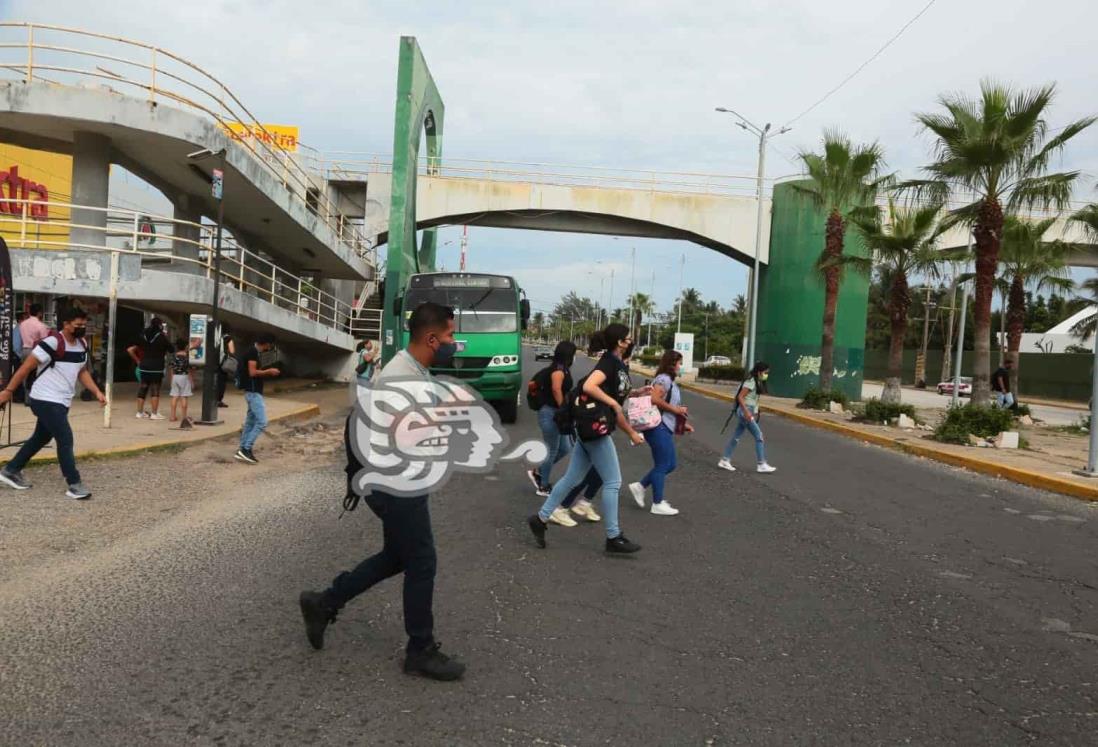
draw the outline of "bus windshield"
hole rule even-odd
[[[408,290],[405,301],[405,309],[411,311],[421,304],[429,301],[453,307],[458,332],[471,333],[513,333],[518,331],[518,315],[516,291],[512,288],[422,288]]]

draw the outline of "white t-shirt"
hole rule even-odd
[[[42,349],[41,345],[47,346],[55,352],[58,348],[58,340],[49,335],[31,350],[39,364],[38,373],[30,393],[31,398],[41,401],[57,403],[69,408],[75,392],[77,378],[87,362],[87,350],[83,340],[76,340],[71,344],[66,341],[64,356],[48,369],[42,368],[52,360],[51,353]]]

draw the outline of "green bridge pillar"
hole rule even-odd
[[[401,295],[411,274],[435,270],[437,244],[435,228],[425,230],[420,248],[416,250],[416,192],[421,132],[426,134],[428,173],[438,173],[441,159],[444,105],[415,37],[406,36],[400,39],[397,91],[395,113],[391,195],[382,328],[382,361],[387,363],[399,348],[402,322],[393,311],[394,300]]]
[[[824,297],[824,284],[814,265],[824,246],[825,215],[789,183],[775,185],[772,212],[769,261],[760,274],[756,359],[770,364],[769,390],[776,396],[800,398],[809,387],[818,386]],[[860,399],[864,364],[864,346],[868,299],[869,278],[853,271],[847,271],[840,288],[836,320],[833,387],[842,390],[852,399]],[[868,256],[859,238],[849,227],[845,239],[845,253],[860,256]]]

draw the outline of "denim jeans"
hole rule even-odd
[[[538,474],[542,485],[549,485],[552,467],[570,453],[573,447],[572,437],[568,435],[562,435],[556,425],[554,417],[557,408],[546,405],[542,407],[537,414],[543,438],[548,450],[546,458],[539,467]]]
[[[58,460],[62,472],[68,484],[73,485],[80,482],[81,478],[76,466],[73,448],[74,440],[68,417],[69,408],[57,403],[37,400],[32,397],[27,402],[38,420],[33,433],[24,443],[15,456],[3,469],[12,472],[18,472],[24,468],[28,461],[44,447],[51,439],[55,440]]]
[[[554,510],[560,506],[565,498],[582,480],[592,466],[603,480],[602,497],[606,534],[607,538],[614,538],[621,534],[618,519],[618,494],[621,484],[621,475],[617,452],[611,436],[607,435],[591,441],[579,441],[574,450],[567,472],[555,485],[539,512],[541,519],[546,522]]]
[[[588,471],[584,479],[569,491],[561,505],[563,508],[570,509],[582,491],[584,499],[588,501],[593,500],[598,493],[602,486],[603,482],[596,469],[592,467]]]
[[[263,395],[255,392],[244,392],[247,408],[247,412],[242,429],[240,441],[240,449],[250,451],[253,447],[260,434],[266,427],[268,423]]]
[[[658,426],[642,433],[650,448],[654,463],[652,468],[640,482],[646,488],[651,486],[653,490],[653,503],[659,503],[663,501],[663,493],[666,476],[676,469],[677,463],[674,441],[674,433],[662,422]]]
[[[737,424],[732,436],[724,448],[723,457],[729,460],[744,431],[749,431],[755,440],[755,447],[757,462],[761,464],[766,462],[763,435],[757,421],[757,413],[755,409],[749,408],[753,418],[749,422],[739,412],[736,419]]]
[[[1013,407],[1015,402],[1014,395],[1009,392],[995,392],[997,403],[1000,408],[1008,408]]]
[[[327,601],[337,609],[383,580],[404,573],[403,604],[405,627],[408,638],[407,651],[418,651],[433,645],[433,592],[437,563],[427,496],[401,497],[375,491],[363,498],[367,505],[382,521],[383,545],[380,551],[358,564],[354,569],[340,573],[325,594]]]

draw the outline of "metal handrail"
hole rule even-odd
[[[43,71],[128,85],[146,92],[150,103],[157,104],[158,97],[204,113],[218,122],[224,132],[254,158],[309,212],[320,218],[335,233],[336,240],[375,267],[377,260],[376,248],[371,240],[344,220],[330,200],[319,175],[310,174],[290,152],[261,138],[239,139],[229,131],[229,123],[240,123],[268,137],[272,135],[230,89],[214,76],[188,60],[170,51],[145,43],[116,36],[56,25],[21,22],[1,22],[0,29],[26,29],[26,37],[24,41],[0,43],[0,55],[6,50],[25,50],[25,60],[0,62],[0,70],[18,73],[26,83],[38,79],[57,84],[61,81],[41,75]],[[119,54],[72,46],[45,43],[35,37],[36,33],[48,32],[96,40],[128,49],[139,49],[150,55],[148,63]],[[45,55],[114,62],[143,71],[147,77],[136,78],[98,66],[94,69],[58,64],[41,59]],[[164,67],[166,61],[182,66],[184,70],[178,74]],[[306,147],[305,160],[317,160],[313,149]]]
[[[109,251],[132,254],[151,260],[178,262],[200,267],[206,278],[213,278],[216,226],[115,208],[105,208],[52,201],[4,199],[3,203],[18,206],[19,216],[0,212],[0,227],[8,237],[7,242],[11,248],[50,250]],[[345,331],[354,330],[356,320],[376,320],[380,331],[380,314],[366,313],[377,310],[360,310],[312,284],[310,280],[294,274],[240,245],[227,237],[223,237],[220,277],[222,282],[283,308],[292,308],[299,316],[306,316],[324,326]],[[172,231],[156,236],[171,242],[165,249],[139,249],[140,243],[144,236],[140,228],[146,220],[156,226],[167,225]],[[72,211],[105,212],[105,226],[73,221]],[[71,235],[58,239],[62,231],[68,233],[73,229],[96,232],[103,243],[72,242]],[[45,206],[51,215],[41,220],[30,217],[31,205]],[[178,247],[189,248],[195,256],[179,253]],[[49,227],[49,233],[44,235],[36,228]],[[186,236],[197,231],[197,239]],[[130,244],[116,245],[126,239]]]

